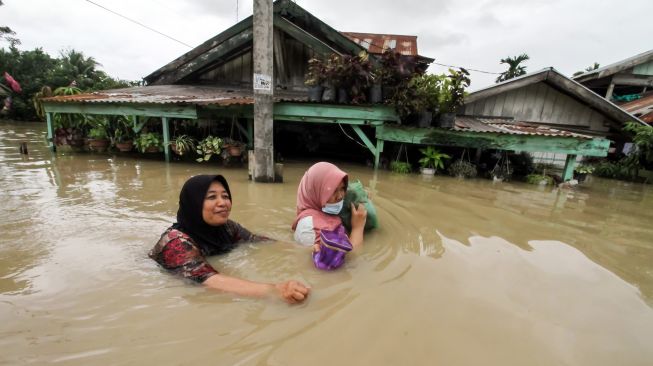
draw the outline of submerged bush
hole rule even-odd
[[[553,185],[554,183],[553,179],[549,176],[547,176],[539,174],[530,174],[526,176],[526,182],[530,184],[539,185]]]

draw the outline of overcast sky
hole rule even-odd
[[[651,49],[653,0],[611,1],[607,0],[446,0],[296,0],[298,4],[334,28],[341,31],[417,35],[419,54],[436,59],[436,62],[499,73],[505,68],[498,61],[502,58],[526,52],[531,58],[526,64],[529,72],[552,66],[568,76],[596,62],[606,65]],[[21,41],[20,50],[30,50],[40,46],[54,57],[63,49],[72,48],[96,59],[108,74],[123,79],[138,80],[189,50],[190,48],[139,26],[83,0],[3,0],[5,5],[0,8],[0,25],[10,26]],[[194,47],[252,13],[252,0],[92,0],[94,2],[146,25]],[[472,72],[472,90],[494,83],[496,75]],[[443,73],[447,68],[433,64],[428,72]]]

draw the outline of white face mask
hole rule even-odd
[[[344,203],[344,199],[340,201],[335,203],[327,203],[322,209],[323,212],[328,214],[335,215],[340,214],[338,213],[342,210]]]

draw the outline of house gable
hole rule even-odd
[[[251,52],[253,44],[253,18],[250,16],[144,78],[148,84],[155,85],[202,82],[246,83],[251,81]],[[286,0],[279,0],[274,3],[274,18],[275,40],[274,50],[275,64],[275,85],[291,81],[295,84],[300,77],[289,74],[290,67],[286,67],[285,62],[294,57],[304,64],[315,54],[327,55],[332,53],[343,54],[356,54],[364,49],[293,2]],[[302,85],[305,66],[300,68]],[[229,75],[224,79],[220,78],[221,75]],[[301,50],[297,43],[302,45]],[[240,74],[240,80],[236,81]]]

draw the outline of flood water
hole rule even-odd
[[[294,217],[296,187],[309,162],[286,162],[283,184],[256,184],[248,181],[246,167],[224,168],[219,165],[172,163],[134,157],[85,154],[53,156],[45,146],[43,124],[1,123],[0,129],[0,365],[432,365],[652,365],[653,356],[653,187],[598,179],[575,189],[557,190],[518,183],[495,183],[485,180],[462,180],[440,176],[429,179],[416,175],[404,176],[356,165],[338,164],[354,178],[372,189],[381,227],[366,236],[364,251],[349,258],[344,268],[330,274],[313,269],[308,249],[293,244],[290,225]],[[238,298],[204,289],[162,272],[146,253],[175,218],[179,190],[188,176],[218,172],[228,177],[233,195],[232,218],[251,230],[278,239],[273,243],[243,245],[226,256],[210,258],[216,269],[226,274],[267,282],[297,279],[312,285],[312,294],[306,303],[292,307],[279,301]],[[28,141],[29,157],[18,154],[20,141]]]

